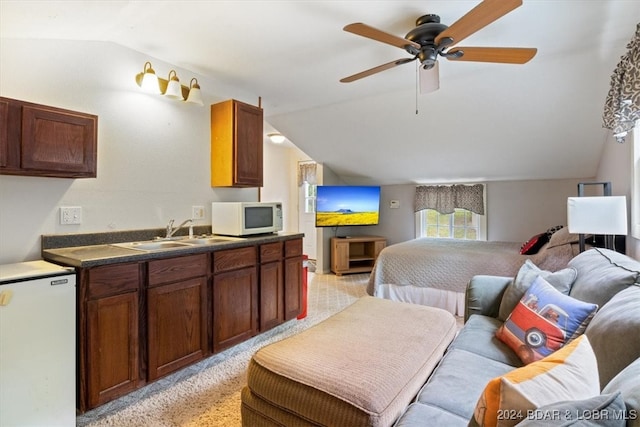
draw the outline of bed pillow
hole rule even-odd
[[[551,248],[567,244],[578,243],[579,241],[579,234],[569,233],[568,227],[563,227],[556,231],[551,234],[547,248]]]
[[[596,359],[587,337],[582,335],[550,356],[509,372],[488,382],[475,407],[474,414],[475,421],[481,426],[493,427],[498,426],[513,426],[526,418],[527,412],[548,404],[568,400],[583,400],[599,395],[600,389]]]
[[[504,323],[496,332],[496,337],[510,347],[525,364],[542,359],[559,349],[583,333],[598,308],[596,304],[588,303],[577,300],[561,293],[539,275],[527,291]]]
[[[536,235],[532,237],[526,242],[522,245],[520,250],[520,254],[525,255],[531,255],[535,254],[548,242],[549,238],[548,234],[546,233],[541,233]]]
[[[512,283],[508,285],[503,295],[499,309],[498,319],[505,321],[525,292],[529,288],[536,277],[541,276],[562,293],[568,295],[571,289],[571,287],[577,276],[577,270],[574,268],[567,268],[554,272],[543,270],[538,267],[530,260],[526,260],[516,275]]]

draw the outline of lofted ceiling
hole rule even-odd
[[[640,21],[640,0],[525,0],[523,5],[464,40],[465,46],[536,47],[539,53],[526,65],[509,65],[439,60],[440,90],[420,95],[416,88],[416,61],[349,83],[339,83],[339,79],[409,55],[401,49],[342,31],[344,25],[359,21],[401,37],[415,27],[415,19],[428,13],[439,14],[443,24],[451,25],[480,2],[463,0],[317,1],[313,0],[251,1],[243,0],[221,1],[0,1],[0,36],[5,37],[111,41],[263,98],[266,122],[312,158],[326,165],[348,183],[390,184],[574,178],[594,177],[604,144],[610,135],[601,125],[602,110],[611,75]]]

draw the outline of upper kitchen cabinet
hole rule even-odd
[[[89,178],[96,177],[97,154],[97,127],[98,117],[94,115],[0,97],[0,174],[40,176],[71,178]]]
[[[263,183],[263,112],[262,108],[243,103],[235,99],[211,105],[211,187],[261,187]]]

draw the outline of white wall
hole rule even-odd
[[[632,177],[633,153],[632,146],[634,137],[630,134],[626,139],[626,143],[617,143],[611,136],[606,142],[604,146],[602,155],[598,170],[597,181],[610,181],[612,184],[612,191],[613,195],[626,196],[628,201],[627,205],[628,211],[628,217],[630,218],[632,200],[640,196],[639,194],[632,194]],[[627,254],[637,259],[640,259],[640,240],[636,239],[631,236],[631,230],[627,237]]]
[[[206,217],[199,224],[210,224],[210,201],[258,200],[258,189],[210,188],[210,119],[209,104],[232,98],[257,105],[258,96],[226,88],[215,81],[111,43],[62,41],[33,41],[0,39],[0,95],[17,99],[91,113],[98,115],[98,170],[96,179],[67,179],[12,176],[0,176],[0,264],[40,258],[40,235],[164,227],[171,218],[179,222],[191,217],[191,205],[205,205]],[[204,107],[167,100],[159,96],[143,94],[135,84],[134,77],[149,59],[159,76],[167,75],[173,67],[184,85],[196,76],[203,91]],[[59,206],[82,206],[84,222],[80,225],[58,225]],[[269,164],[280,164],[274,152],[267,150],[266,154]],[[277,176],[278,183],[285,182],[290,176]]]

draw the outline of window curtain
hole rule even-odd
[[[612,76],[610,89],[605,102],[603,118],[603,127],[611,130],[618,142],[623,143],[628,132],[634,128],[635,124],[640,118],[640,22],[636,28],[635,35],[627,46],[628,50],[626,54],[622,56]]]
[[[473,185],[452,185],[430,186],[420,186],[416,187],[415,200],[415,212],[426,209],[433,209],[442,214],[450,214],[454,212],[455,208],[465,209],[480,215],[484,215],[484,198],[483,194],[484,188],[484,184],[477,184]]]
[[[302,186],[306,182],[310,184],[316,184],[316,176],[317,164],[314,162],[306,162],[304,163],[299,163],[298,168],[298,186]]]

